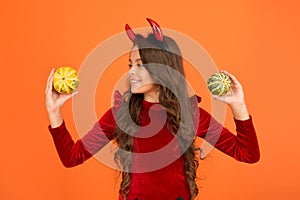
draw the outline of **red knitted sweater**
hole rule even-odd
[[[128,200],[173,200],[180,199],[189,200],[189,191],[187,182],[184,173],[184,160],[181,152],[174,137],[167,128],[166,124],[161,122],[165,112],[159,104],[143,101],[140,116],[140,123],[142,127],[135,135],[134,140],[134,152],[131,172],[131,182],[128,196]],[[197,122],[198,127],[196,131],[196,136],[203,138],[210,143],[214,144],[214,147],[239,161],[250,163],[254,163],[258,161],[260,156],[259,148],[255,130],[252,122],[252,118],[243,121],[234,119],[236,126],[236,136],[218,122],[207,112],[196,105],[196,108],[199,113]],[[113,113],[120,107],[120,98],[117,94],[115,101],[115,105],[107,111],[88,133],[78,141],[74,142],[66,127],[64,121],[59,127],[55,128],[48,127],[53,138],[57,151],[62,162],[65,167],[72,167],[81,164],[96,153],[113,138],[113,133],[116,127],[116,125]],[[150,111],[151,121],[149,115],[149,109]],[[120,194],[119,199],[123,199]]]

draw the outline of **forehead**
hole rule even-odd
[[[129,61],[135,61],[136,62],[141,61],[141,60],[139,52],[137,48],[133,48],[130,52],[129,59]]]

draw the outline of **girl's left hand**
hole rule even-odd
[[[225,103],[231,106],[245,104],[244,95],[243,89],[242,86],[235,76],[224,70],[220,70],[220,72],[224,73],[230,77],[232,84],[231,82],[231,87],[229,91],[226,95],[222,96],[212,95],[214,99]]]

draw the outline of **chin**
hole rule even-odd
[[[133,87],[131,88],[131,92],[134,94],[138,94],[147,92],[147,88],[144,86],[140,86],[138,87]]]
[[[142,90],[136,89],[131,89],[131,93],[135,94],[139,94],[144,93]]]
[[[153,91],[154,87],[152,84],[146,84],[148,85],[144,85],[136,87],[132,87],[131,90],[132,93],[135,94],[147,93],[148,92]]]

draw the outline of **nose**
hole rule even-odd
[[[128,73],[130,74],[128,75],[135,75],[136,74],[137,66],[135,66],[133,65],[130,69]]]

